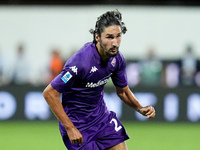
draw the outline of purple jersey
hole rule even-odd
[[[113,82],[115,86],[122,87],[127,87],[127,79],[125,70],[126,64],[124,57],[121,53],[114,57],[110,57],[108,62],[103,62],[100,56],[94,43],[86,43],[83,47],[70,58],[66,63],[62,71],[51,83],[52,87],[56,89],[58,92],[62,93],[62,104],[64,109],[66,113],[74,124],[79,130],[83,130],[90,127],[101,120],[107,117],[111,113],[107,109],[103,97],[104,91],[103,93],[104,86],[108,81],[111,76]]]

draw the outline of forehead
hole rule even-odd
[[[123,31],[121,31],[121,27],[117,25],[113,25],[111,26],[105,27],[103,32],[100,34],[105,35],[110,35],[119,34]]]

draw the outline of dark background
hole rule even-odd
[[[154,94],[157,98],[157,102],[154,106],[156,110],[156,118],[152,120],[148,120],[148,122],[170,122],[165,119],[164,114],[164,107],[165,105],[164,100],[166,96],[166,95],[171,93],[176,94],[179,100],[178,113],[178,118],[171,122],[191,122],[187,115],[188,107],[188,99],[192,94],[196,94],[199,93],[199,89],[194,87],[190,87],[190,88],[186,87],[182,87],[174,88],[173,89],[157,87],[151,88],[145,87],[147,88],[135,87],[137,88],[132,88],[130,89],[136,93],[150,93]],[[41,95],[45,87],[43,86],[36,87],[24,85],[24,86],[11,85],[3,87],[0,87],[0,91],[5,91],[10,93],[15,98],[17,105],[17,109],[13,116],[7,120],[28,120],[25,116],[25,95],[29,92],[41,92]],[[122,116],[119,118],[124,121],[140,121],[136,118],[135,114],[134,110],[123,103],[122,106]],[[105,90],[106,93],[114,93],[115,91],[113,87],[106,87]],[[44,119],[47,120],[56,120],[56,119],[52,112],[51,115],[48,119]],[[0,107],[4,108],[2,107],[3,103],[0,103]],[[38,118],[36,118],[32,120],[41,120]],[[200,122],[199,118],[196,122]],[[200,114],[197,111],[196,115]],[[0,121],[2,121],[1,118]]]
[[[0,3],[0,4],[7,5],[108,5],[145,5],[149,6],[150,5],[169,6],[200,6],[200,1],[194,0],[97,0],[99,1],[91,0],[1,0]]]

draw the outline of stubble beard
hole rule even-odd
[[[104,52],[104,53],[108,58],[113,57],[119,54],[119,47],[113,46],[112,48],[108,49],[106,47],[101,41],[100,44],[101,48]],[[113,54],[112,55],[111,51],[116,48],[117,49],[117,53]]]
[[[113,54],[109,52],[112,51],[113,48],[112,48],[107,51],[105,51],[106,55],[110,58],[111,57],[113,57],[119,54],[119,51],[117,47],[117,53]],[[115,46],[114,48],[116,48]]]

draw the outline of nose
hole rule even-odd
[[[119,45],[118,40],[115,38],[114,37],[112,44],[114,46],[118,47]]]

